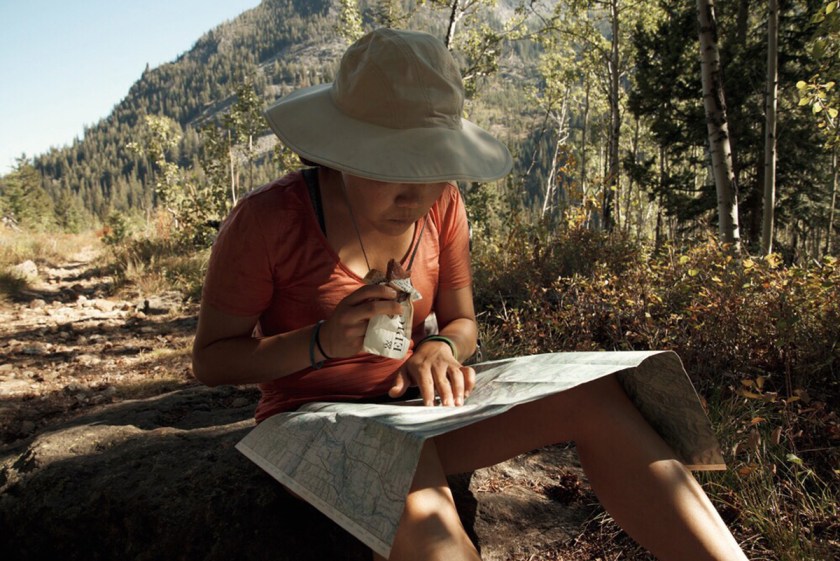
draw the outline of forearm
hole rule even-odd
[[[469,318],[459,318],[447,323],[438,334],[452,341],[455,346],[457,353],[456,357],[459,362],[463,362],[474,354],[477,344],[478,330],[476,320]]]
[[[200,347],[197,340],[193,350],[193,371],[197,379],[210,386],[225,384],[249,384],[267,382],[303,370],[311,365],[310,348],[314,326],[313,324],[297,330],[264,338],[242,337],[234,337],[218,340]],[[325,359],[315,344],[313,351],[317,362]]]

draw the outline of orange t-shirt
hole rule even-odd
[[[240,316],[259,315],[260,329],[265,336],[291,331],[330,317],[337,303],[363,285],[363,280],[343,265],[321,231],[305,180],[300,172],[295,172],[250,193],[240,201],[223,224],[213,248],[202,296],[203,301],[227,313]],[[385,395],[393,382],[393,375],[405,361],[367,354],[330,360],[319,370],[308,368],[260,385],[262,396],[256,411],[258,422],[278,412],[292,410],[307,402],[363,399]],[[416,336],[422,333],[424,320],[432,310],[439,290],[470,286],[469,237],[465,209],[457,188],[450,184],[431,208],[412,268],[412,283],[423,297],[414,304],[413,330]]]

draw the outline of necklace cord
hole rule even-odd
[[[351,220],[359,242],[368,270],[369,272],[371,269],[361,235],[346,188],[345,182],[343,180],[343,176],[339,175],[342,191],[350,214]],[[424,232],[428,221],[428,216],[423,216],[423,223],[407,266],[407,271],[410,272],[419,247]]]

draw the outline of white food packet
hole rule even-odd
[[[385,283],[401,293],[402,298],[398,298],[402,312],[398,315],[379,315],[374,317],[369,321],[364,341],[363,351],[373,354],[391,358],[400,359],[405,356],[410,346],[413,316],[413,302],[422,298],[421,294],[413,287],[410,278],[404,279],[395,279]]]

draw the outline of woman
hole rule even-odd
[[[477,327],[472,300],[466,217],[454,180],[490,181],[504,176],[513,165],[507,149],[485,131],[462,119],[463,84],[455,62],[440,41],[424,33],[380,29],[361,38],[344,54],[335,82],[296,91],[270,108],[266,115],[275,133],[304,159],[318,165],[317,170],[291,174],[246,196],[226,220],[215,245],[205,285],[193,355],[195,376],[209,385],[259,383],[263,394],[256,412],[257,421],[312,401],[397,399],[416,385],[425,405],[461,406],[475,384],[475,372],[460,362],[476,350]],[[637,411],[614,378],[607,378],[511,410],[499,416],[432,439],[425,443],[391,552],[391,560],[474,560],[480,558],[460,523],[445,475],[475,470],[551,443],[574,440],[593,489],[618,523],[661,559],[698,560],[746,559],[699,485]],[[422,298],[413,303],[413,350],[403,360],[363,353],[367,324],[378,316],[400,314],[397,291],[386,285],[363,282],[372,270],[384,271],[393,258],[402,264]],[[435,337],[423,338],[423,322],[433,311],[441,330]]]

